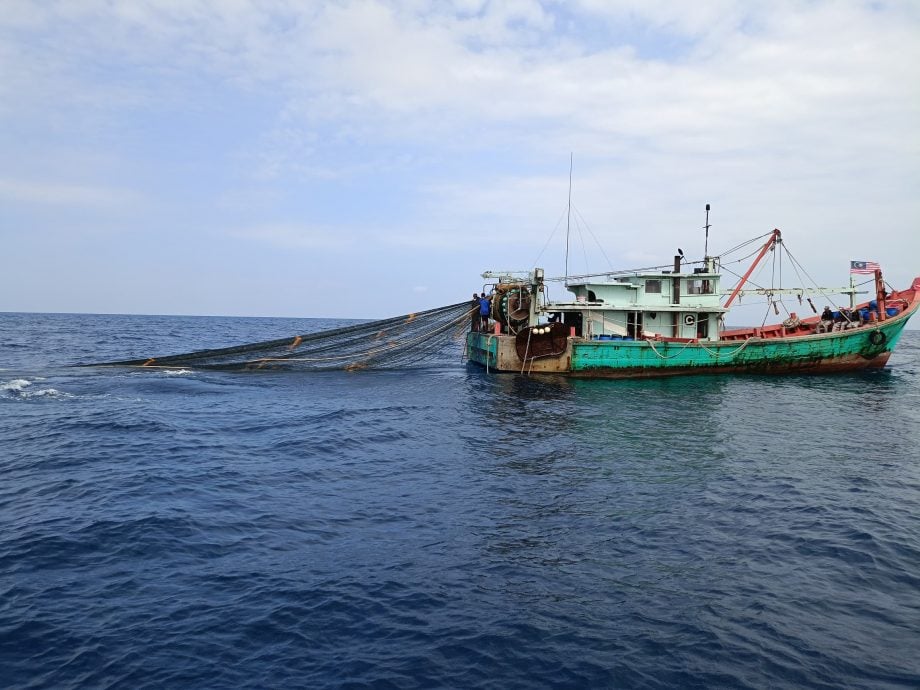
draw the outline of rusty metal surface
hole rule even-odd
[[[776,363],[758,366],[744,365],[711,367],[693,366],[663,368],[638,367],[630,369],[601,369],[572,371],[569,375],[579,378],[629,379],[655,378],[672,376],[728,374],[781,375],[798,375],[839,373],[884,367],[892,352],[885,352],[870,359],[860,356],[847,356],[823,360],[819,362],[785,363]]]
[[[562,323],[551,323],[527,328],[519,332],[515,338],[515,348],[518,356],[522,362],[527,360],[548,357],[556,357],[566,352],[569,327]]]

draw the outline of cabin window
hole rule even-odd
[[[661,280],[656,279],[654,280],[647,280],[645,284],[645,292],[648,294],[661,294]]]
[[[712,282],[707,279],[689,279],[687,282],[687,290],[688,294],[712,294]]]

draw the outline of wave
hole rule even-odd
[[[18,378],[4,383],[0,383],[0,392],[6,393],[8,397],[20,399],[41,398],[47,397],[54,398],[71,398],[76,396],[69,393],[60,391],[54,388],[50,388],[31,390],[27,390],[32,386],[34,382],[27,379]],[[40,377],[35,380],[43,380]]]
[[[6,383],[0,383],[0,391],[20,392],[25,388],[33,384],[26,379],[15,379]]]

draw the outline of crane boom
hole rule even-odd
[[[749,277],[766,254],[781,238],[781,233],[779,229],[774,229],[769,238],[747,271],[742,277],[729,298],[724,305],[724,308],[728,308],[734,300]]]

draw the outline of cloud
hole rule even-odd
[[[591,50],[578,44],[578,36],[553,32],[557,22],[546,9],[509,15],[486,6],[477,14],[420,14],[383,3],[341,3],[310,16],[296,31],[298,49],[265,62],[283,61],[300,67],[298,74],[275,75],[285,97],[282,113],[260,150],[271,176],[351,174],[388,164],[388,147],[423,146],[446,152],[500,150],[579,152],[582,157],[606,158],[612,156],[642,165],[658,156],[718,155],[735,158],[773,156],[778,159],[819,157],[828,170],[849,170],[883,154],[916,156],[920,145],[913,122],[920,118],[919,81],[907,65],[920,64],[916,26],[900,22],[901,9],[882,14],[846,4],[783,5],[771,13],[736,3],[711,3],[693,12],[627,3],[605,13],[611,23],[625,12],[654,31],[663,26],[686,35],[689,47],[677,57],[640,56],[626,41]],[[367,154],[359,166],[347,162],[341,151],[361,146]],[[722,17],[722,22],[695,21],[698,17]],[[248,64],[258,74],[263,60]]]
[[[134,191],[116,188],[59,183],[46,183],[0,178],[0,197],[8,202],[45,206],[49,205],[56,206],[122,207],[138,203],[141,199],[140,195]]]
[[[882,12],[856,3],[783,3],[767,8],[723,0],[681,6],[663,2],[600,2],[585,0],[574,5],[531,2],[441,5],[358,1],[334,3],[116,3],[114,7],[87,1],[74,9],[46,9],[41,24],[64,44],[46,60],[93,63],[93,50],[151,74],[209,73],[243,88],[272,90],[280,105],[273,146],[309,156],[321,153],[315,139],[353,143],[437,140],[453,133],[478,129],[482,146],[513,129],[516,144],[562,147],[575,132],[601,146],[598,154],[615,154],[624,139],[680,150],[741,147],[751,143],[777,144],[789,140],[783,127],[820,135],[829,117],[837,124],[853,126],[880,109],[905,123],[917,114],[917,85],[901,67],[920,60],[915,26],[899,21],[910,11],[900,4]],[[678,56],[639,55],[626,35],[595,49],[562,20],[580,11],[582,22],[594,17],[612,26],[625,20],[649,33],[667,31],[682,35],[688,46]],[[116,78],[100,88],[108,95],[129,87]],[[83,32],[67,33],[67,26],[79,20]],[[889,128],[867,134],[883,140]],[[169,83],[153,82],[158,93]]]

